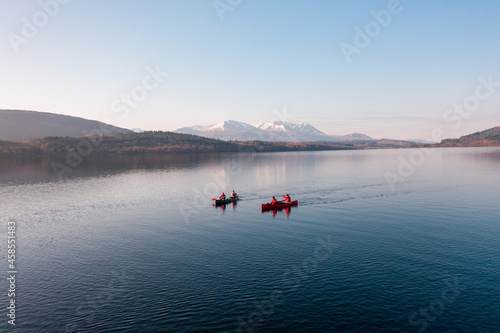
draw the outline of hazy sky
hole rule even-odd
[[[34,1],[0,0],[0,108],[45,111],[104,121],[127,128],[170,130],[185,126],[205,125],[231,119],[252,124],[280,120],[307,122],[328,134],[364,133],[377,138],[429,139],[434,128],[441,128],[449,138],[500,125],[500,11],[500,1],[425,1],[421,0],[381,1],[210,0],[114,1],[52,0]]]

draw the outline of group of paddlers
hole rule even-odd
[[[238,196],[234,190],[231,192],[231,196],[228,198],[232,199],[237,197]],[[220,195],[219,200],[226,200],[227,198],[224,192],[222,192],[221,197]]]
[[[276,198],[275,199],[274,195],[271,201],[271,204],[276,204],[287,203],[291,202],[291,198],[290,198],[289,194],[287,194],[283,196],[283,200],[280,202],[278,202]]]
[[[289,194],[287,194],[283,196],[283,199],[280,203],[273,195],[271,202],[271,204],[276,204],[287,203],[291,202],[291,198],[290,198]],[[229,199],[233,199],[237,197],[238,196],[234,190],[233,190]],[[224,192],[223,192],[219,198],[219,200],[226,200],[227,198]]]

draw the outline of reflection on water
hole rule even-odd
[[[228,206],[232,208],[233,212],[235,210],[237,205],[238,201],[236,201],[229,203],[225,204],[221,204],[219,205],[213,204],[216,210],[220,210],[223,214],[226,210],[226,209]]]
[[[234,332],[240,328],[256,332],[418,332],[426,325],[429,332],[496,332],[500,326],[497,305],[499,297],[500,237],[499,176],[500,148],[478,149],[437,149],[392,191],[383,177],[386,171],[397,172],[401,159],[407,159],[412,150],[348,151],[246,154],[215,154],[91,156],[61,181],[54,175],[50,160],[25,161],[12,159],[0,161],[1,224],[4,230],[9,219],[17,220],[20,268],[18,303],[20,332]],[[262,213],[261,205],[272,197],[286,193],[300,205]],[[211,198],[234,190],[242,196],[239,202],[213,207]],[[458,291],[444,303],[442,291],[450,291],[450,285]],[[7,293],[0,294],[0,304],[8,304]],[[7,272],[6,260],[1,260],[0,271]]]
[[[295,206],[296,207],[289,206],[291,207],[285,207],[277,209],[272,209],[262,210],[262,214],[268,214],[270,213],[275,218],[279,211],[283,216],[287,218],[289,217],[292,210],[298,208]]]
[[[83,159],[81,164],[62,175],[61,179],[83,178],[120,173],[131,170],[160,170],[189,169],[207,163],[215,162],[222,157],[215,154],[140,154],[118,155],[103,155],[93,154],[88,157]],[[58,178],[52,166],[53,162],[65,164],[65,158],[63,157],[49,159],[45,158],[31,159],[10,157],[0,159],[0,184],[13,183],[33,183],[57,180]]]
[[[386,156],[392,155],[394,151],[373,150],[369,151],[304,152],[296,153],[250,153],[236,154],[232,153],[212,154],[146,154],[112,155],[108,156],[93,154],[82,160],[82,163],[63,175],[61,179],[82,178],[116,174],[133,170],[173,170],[180,169],[184,170],[212,165],[217,167],[212,169],[212,174],[216,177],[223,180],[243,174],[253,173],[256,186],[267,187],[269,183],[281,183],[290,181],[291,176],[308,172],[313,173],[325,174],[329,172],[342,176],[346,173],[371,171],[363,169],[367,162],[376,167],[372,169],[378,171],[379,165],[385,165],[388,170],[397,166],[398,160],[388,160]],[[31,159],[10,157],[0,159],[0,184],[36,183],[59,180],[52,166],[53,162],[64,163],[64,157]],[[500,163],[500,151],[494,147],[475,149],[470,148],[452,149],[454,154],[447,154],[447,160],[454,160],[458,163],[474,163],[480,160],[484,163]],[[426,164],[439,162],[438,156],[426,162]],[[407,154],[409,150],[400,150],[402,155]],[[439,155],[447,149],[437,149]],[[331,157],[332,152],[336,158]]]

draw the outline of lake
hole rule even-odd
[[[70,174],[58,179],[50,167],[51,161],[32,162],[5,160],[0,162],[1,221],[5,236],[9,225],[16,226],[15,297],[8,297],[9,284],[3,279],[0,301],[4,312],[0,330],[22,332],[442,332],[500,332],[500,148],[450,148],[425,151],[419,149],[266,153],[172,155],[149,157],[118,157],[107,159],[89,157]],[[261,212],[260,205],[288,193],[299,205],[288,210]],[[212,198],[235,189],[242,199],[235,205],[212,207]],[[9,322],[8,308],[10,299],[15,298],[15,330]],[[10,277],[8,263],[4,258],[0,267],[4,277]],[[7,237],[2,237],[1,256],[7,258]]]

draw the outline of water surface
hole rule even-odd
[[[465,148],[461,149],[436,149],[392,188],[386,181],[387,171],[398,175],[402,161],[414,159],[415,150],[395,150],[177,155],[104,159],[90,158],[64,178],[55,177],[48,160],[32,163],[5,160],[0,163],[0,193],[2,200],[2,228],[7,231],[7,221],[17,221],[18,264],[16,330],[20,332],[126,332],[277,331],[300,332],[498,332],[500,325],[500,207],[499,148]],[[261,213],[260,204],[287,193],[299,201],[299,206],[287,211]],[[229,194],[234,188],[243,199],[234,206],[213,207],[210,200],[224,191]],[[0,305],[8,302],[6,292],[0,292]],[[6,275],[7,263],[3,259],[0,268]],[[4,314],[2,330],[8,327]],[[5,259],[5,244],[0,250]]]

